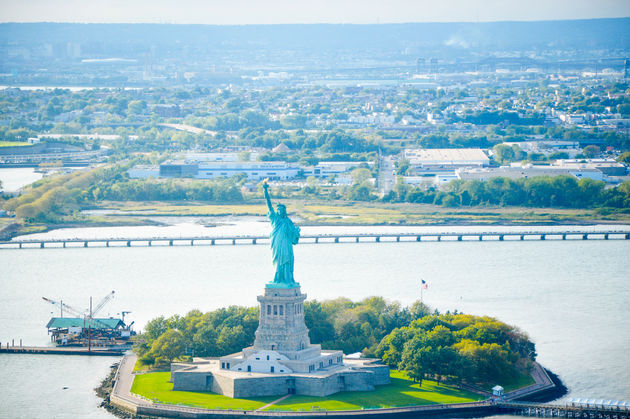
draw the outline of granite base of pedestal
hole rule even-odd
[[[377,359],[344,359],[343,362],[308,373],[269,373],[234,371],[222,369],[220,360],[198,358],[192,363],[173,363],[171,367],[171,380],[174,385],[172,390],[211,392],[234,398],[246,398],[266,396],[279,396],[287,394],[318,396],[323,397],[342,391],[373,391],[376,385],[390,384],[389,367],[380,363]],[[322,355],[327,354],[323,350]]]

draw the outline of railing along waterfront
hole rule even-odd
[[[583,230],[549,231],[531,230],[515,231],[453,232],[393,233],[379,233],[305,234],[300,237],[300,243],[316,243],[383,242],[464,241],[551,240],[630,240],[630,231],[620,230],[605,230],[601,231]],[[269,244],[269,236],[257,236],[239,235],[237,236],[176,236],[93,238],[26,239],[22,240],[0,241],[0,249],[88,247],[121,247],[164,246],[181,246],[259,244]]]

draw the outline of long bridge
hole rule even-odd
[[[498,231],[461,232],[379,233],[305,234],[300,237],[300,243],[337,243],[384,242],[463,241],[554,240],[630,240],[630,230],[614,230],[577,230],[555,231],[546,230]],[[0,241],[0,249],[52,248],[83,247],[119,247],[184,246],[258,244],[269,244],[269,236],[234,235],[236,236],[170,236],[142,237],[90,238],[69,238],[31,239],[4,241]]]

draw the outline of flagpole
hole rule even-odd
[[[422,278],[421,281],[421,308],[423,305],[423,289],[424,287],[422,283]]]

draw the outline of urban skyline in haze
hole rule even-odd
[[[339,23],[356,24],[422,22],[473,22],[559,20],[628,17],[630,13],[630,2],[626,0],[602,0],[595,2],[591,0],[531,0],[526,2],[514,0],[445,0],[438,2],[422,0],[391,0],[387,2],[379,0],[321,0],[314,2],[287,0],[269,0],[264,2],[253,0],[218,1],[182,0],[176,2],[167,0],[105,0],[98,2],[79,0],[26,0],[19,2],[11,0],[0,0],[0,22],[73,22],[96,23],[156,23],[228,25],[261,24]]]

